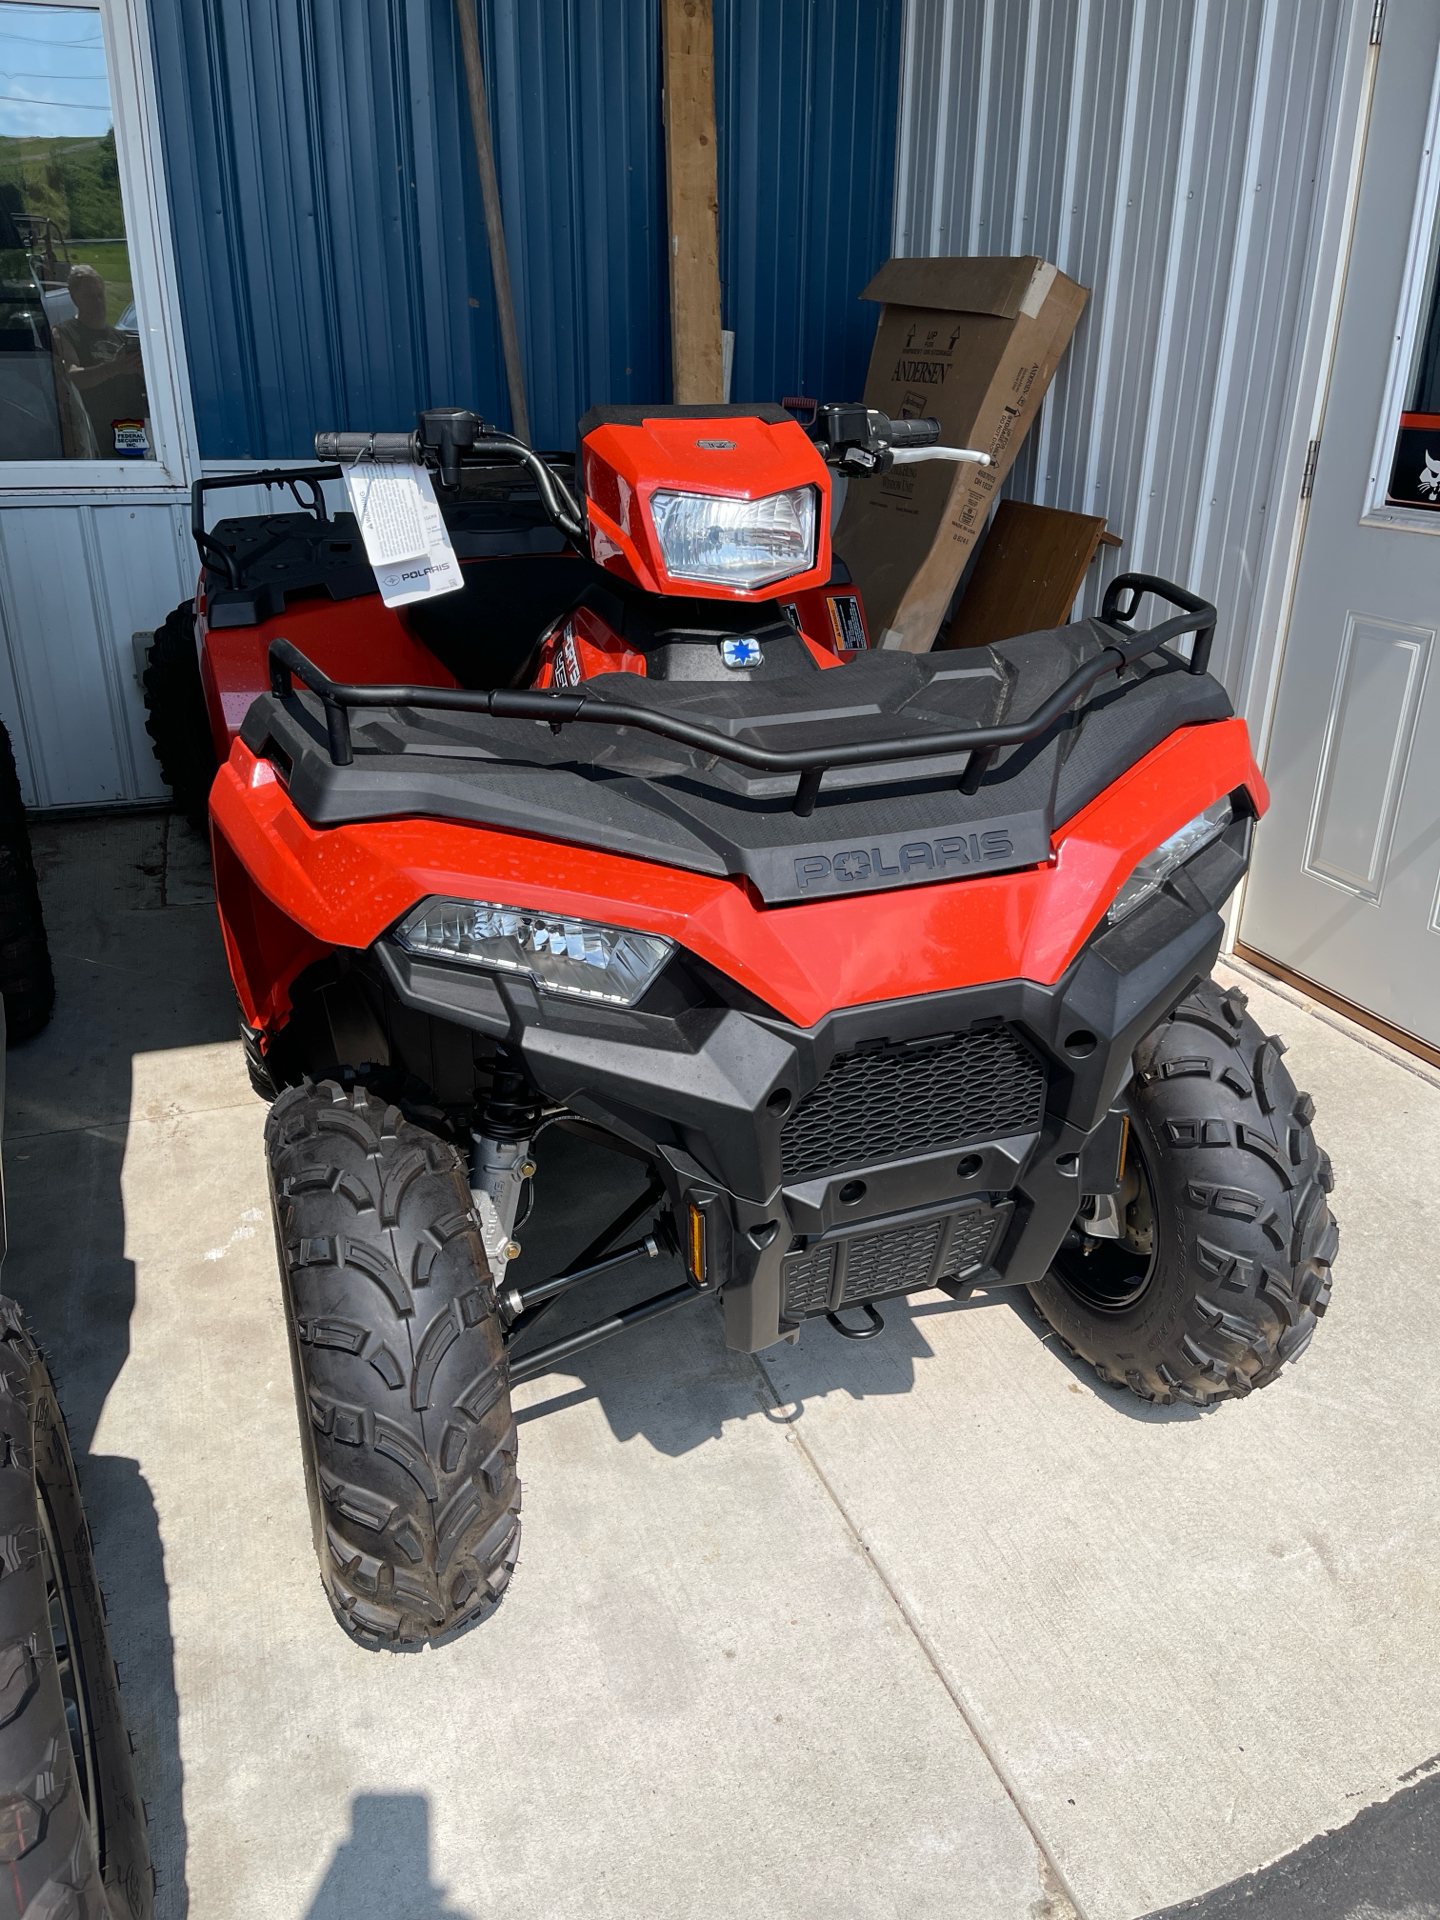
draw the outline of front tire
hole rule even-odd
[[[0,1423],[9,1439],[0,1473],[0,1825],[0,1915],[49,1916],[57,1920],[150,1920],[154,1885],[146,1829],[76,1474],[53,1384],[14,1302],[0,1297]]]
[[[1134,1077],[1125,1095],[1129,1132],[1119,1240],[1091,1237],[1078,1219],[1045,1279],[1029,1290],[1042,1315],[1070,1350],[1093,1365],[1101,1379],[1163,1404],[1182,1401],[1201,1406],[1267,1385],[1305,1350],[1328,1303],[1338,1232],[1325,1199],[1333,1184],[1330,1164],[1311,1131],[1314,1102],[1298,1091],[1281,1061],[1283,1042],[1265,1035],[1247,1012],[1245,995],[1206,979],[1136,1049]]]
[[[520,1492],[502,1330],[468,1184],[456,1149],[364,1091],[326,1082],[281,1091],[267,1117],[265,1135],[315,1544],[325,1588],[341,1624],[365,1646],[413,1646],[492,1612],[507,1587],[518,1555]]]

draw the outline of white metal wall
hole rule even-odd
[[[1042,254],[1093,291],[1087,310],[1005,491],[1049,505],[1103,514],[1125,542],[1122,552],[1103,549],[1080,604],[1095,611],[1103,581],[1125,568],[1165,574],[1213,597],[1222,613],[1213,666],[1243,703],[1258,655],[1265,577],[1293,525],[1304,454],[1292,431],[1305,329],[1313,294],[1330,160],[1354,0],[910,0],[902,84],[895,241],[900,254]]]
[[[149,745],[131,641],[133,631],[155,627],[194,588],[195,566],[188,531],[188,502],[102,499],[99,503],[64,502],[0,507],[0,716],[10,731],[25,802],[41,808],[165,798],[167,793]]]

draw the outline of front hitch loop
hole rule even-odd
[[[862,1304],[860,1309],[870,1323],[867,1327],[853,1327],[844,1322],[837,1311],[831,1311],[826,1314],[826,1319],[835,1331],[848,1340],[863,1341],[874,1338],[884,1330],[885,1323],[881,1315],[874,1305],[868,1302]]]

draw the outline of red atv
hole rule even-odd
[[[420,460],[433,469],[464,589],[391,612],[380,601],[351,515],[329,519],[319,487],[339,466],[268,476],[296,490],[297,512],[203,525],[204,490],[258,479],[198,483],[193,513],[204,566],[196,599],[162,628],[150,667],[152,729],[183,798],[196,805],[210,781],[200,715],[222,763],[208,795],[219,906],[255,1083],[273,1102],[265,1132],[317,1550],[340,1620],[367,1644],[434,1638],[495,1605],[516,1564],[520,1500],[509,1389],[633,1323],[711,1295],[734,1349],[761,1351],[821,1317],[848,1339],[878,1335],[886,1296],[1023,1286],[1068,1348],[1146,1399],[1203,1405],[1265,1385],[1304,1348],[1327,1301],[1336,1236],[1312,1111],[1237,994],[1207,978],[1267,792],[1223,689],[1205,672],[1216,609],[1180,588],[1138,573],[1112,582],[1100,617],[976,650],[922,656],[869,650],[859,598],[830,552],[831,467],[856,478],[938,450],[938,427],[848,408],[711,407],[597,407],[582,421],[575,469],[451,409],[422,413],[416,434],[318,436],[319,457]],[[647,1163],[649,1188],[561,1274],[517,1278],[515,1233],[543,1194],[535,1142],[548,1127],[573,1129]],[[669,1249],[684,1271],[654,1297],[550,1344],[517,1346],[556,1298],[620,1262]],[[1133,616],[1147,592],[1179,612],[1139,631]]]

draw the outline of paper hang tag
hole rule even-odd
[[[361,460],[347,466],[343,475],[347,492],[385,606],[396,607],[461,589],[465,584],[426,468],[414,463],[381,463]]]

